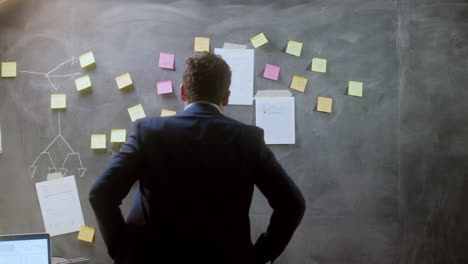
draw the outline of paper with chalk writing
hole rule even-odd
[[[295,97],[273,97],[267,98],[256,97],[256,125],[264,130],[265,144],[295,144]]]
[[[230,90],[231,92],[229,100],[229,105],[253,105],[254,70],[254,49],[223,49],[215,48],[215,54],[219,55],[227,62],[230,67],[232,74]]]
[[[58,180],[40,182],[36,183],[36,188],[38,197],[46,232],[53,236],[79,231],[80,227],[84,225],[84,220],[80,201],[74,176],[68,176]]]

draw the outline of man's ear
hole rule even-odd
[[[223,106],[227,106],[229,102],[230,92],[230,90],[228,90],[226,95],[224,99],[222,104]]]
[[[183,102],[186,102],[185,92],[185,88],[183,84],[181,84],[180,87],[180,97]]]

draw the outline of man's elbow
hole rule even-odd
[[[99,207],[100,201],[102,200],[100,197],[100,192],[96,186],[93,186],[90,191],[88,195],[88,199],[93,209]]]
[[[302,219],[303,216],[305,212],[306,208],[306,202],[303,196],[301,194],[301,196],[297,198],[293,208],[295,212],[295,215],[299,218],[297,219]]]

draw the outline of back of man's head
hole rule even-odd
[[[183,81],[185,93],[185,97],[188,103],[199,101],[207,101],[216,104],[220,104],[228,96],[230,83],[231,83],[231,71],[229,65],[219,56],[212,53],[205,52],[186,59],[185,71],[183,77]]]

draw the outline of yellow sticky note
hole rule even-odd
[[[312,71],[317,72],[326,73],[327,65],[327,60],[325,59],[317,58],[313,58],[312,61]]]
[[[79,57],[80,64],[83,69],[91,69],[95,67],[96,63],[93,52],[91,51],[84,54]]]
[[[303,43],[298,42],[289,40],[291,41],[288,41],[288,44],[286,49],[286,53],[292,55],[300,57],[303,46]]]
[[[111,140],[109,140],[113,143],[125,143],[126,141],[126,129],[112,129],[111,132]]]
[[[94,237],[95,233],[95,228],[90,227],[86,226],[81,226],[80,229],[78,236],[78,240],[81,240],[87,242],[93,242]]]
[[[210,39],[205,37],[195,37],[194,50],[197,52],[201,52],[205,51],[209,52],[210,50]]]
[[[268,39],[266,37],[264,33],[261,33],[249,39],[254,47],[255,48],[257,48],[267,43],[268,43]]]
[[[318,97],[317,110],[317,111],[331,113],[332,111],[332,106],[333,100],[332,98],[324,97]]]
[[[17,76],[17,66],[16,62],[2,62],[1,65],[2,66],[1,71],[1,77],[8,78],[13,78]]]
[[[89,75],[86,75],[76,79],[75,80],[76,87],[78,92],[81,92],[90,89],[92,86],[91,81]]]
[[[91,135],[91,149],[94,149],[98,150],[102,149],[106,149],[106,134],[95,134]]]
[[[115,78],[115,79],[117,83],[118,87],[120,90],[132,87],[133,83],[129,73],[128,72],[116,77]]]
[[[66,94],[51,94],[51,109],[66,109]]]
[[[175,111],[163,109],[161,112],[161,117],[170,116],[175,115],[176,113]]]
[[[349,81],[348,90],[348,95],[353,96],[357,96],[362,97],[363,93],[363,83],[361,82]]]
[[[294,75],[291,83],[290,88],[301,92],[304,92],[307,84],[308,80],[307,78],[295,75]]]
[[[129,108],[128,109],[128,110],[130,117],[132,121],[133,122],[134,122],[139,119],[146,117],[146,115],[144,111],[143,106],[140,104],[137,105]]]

